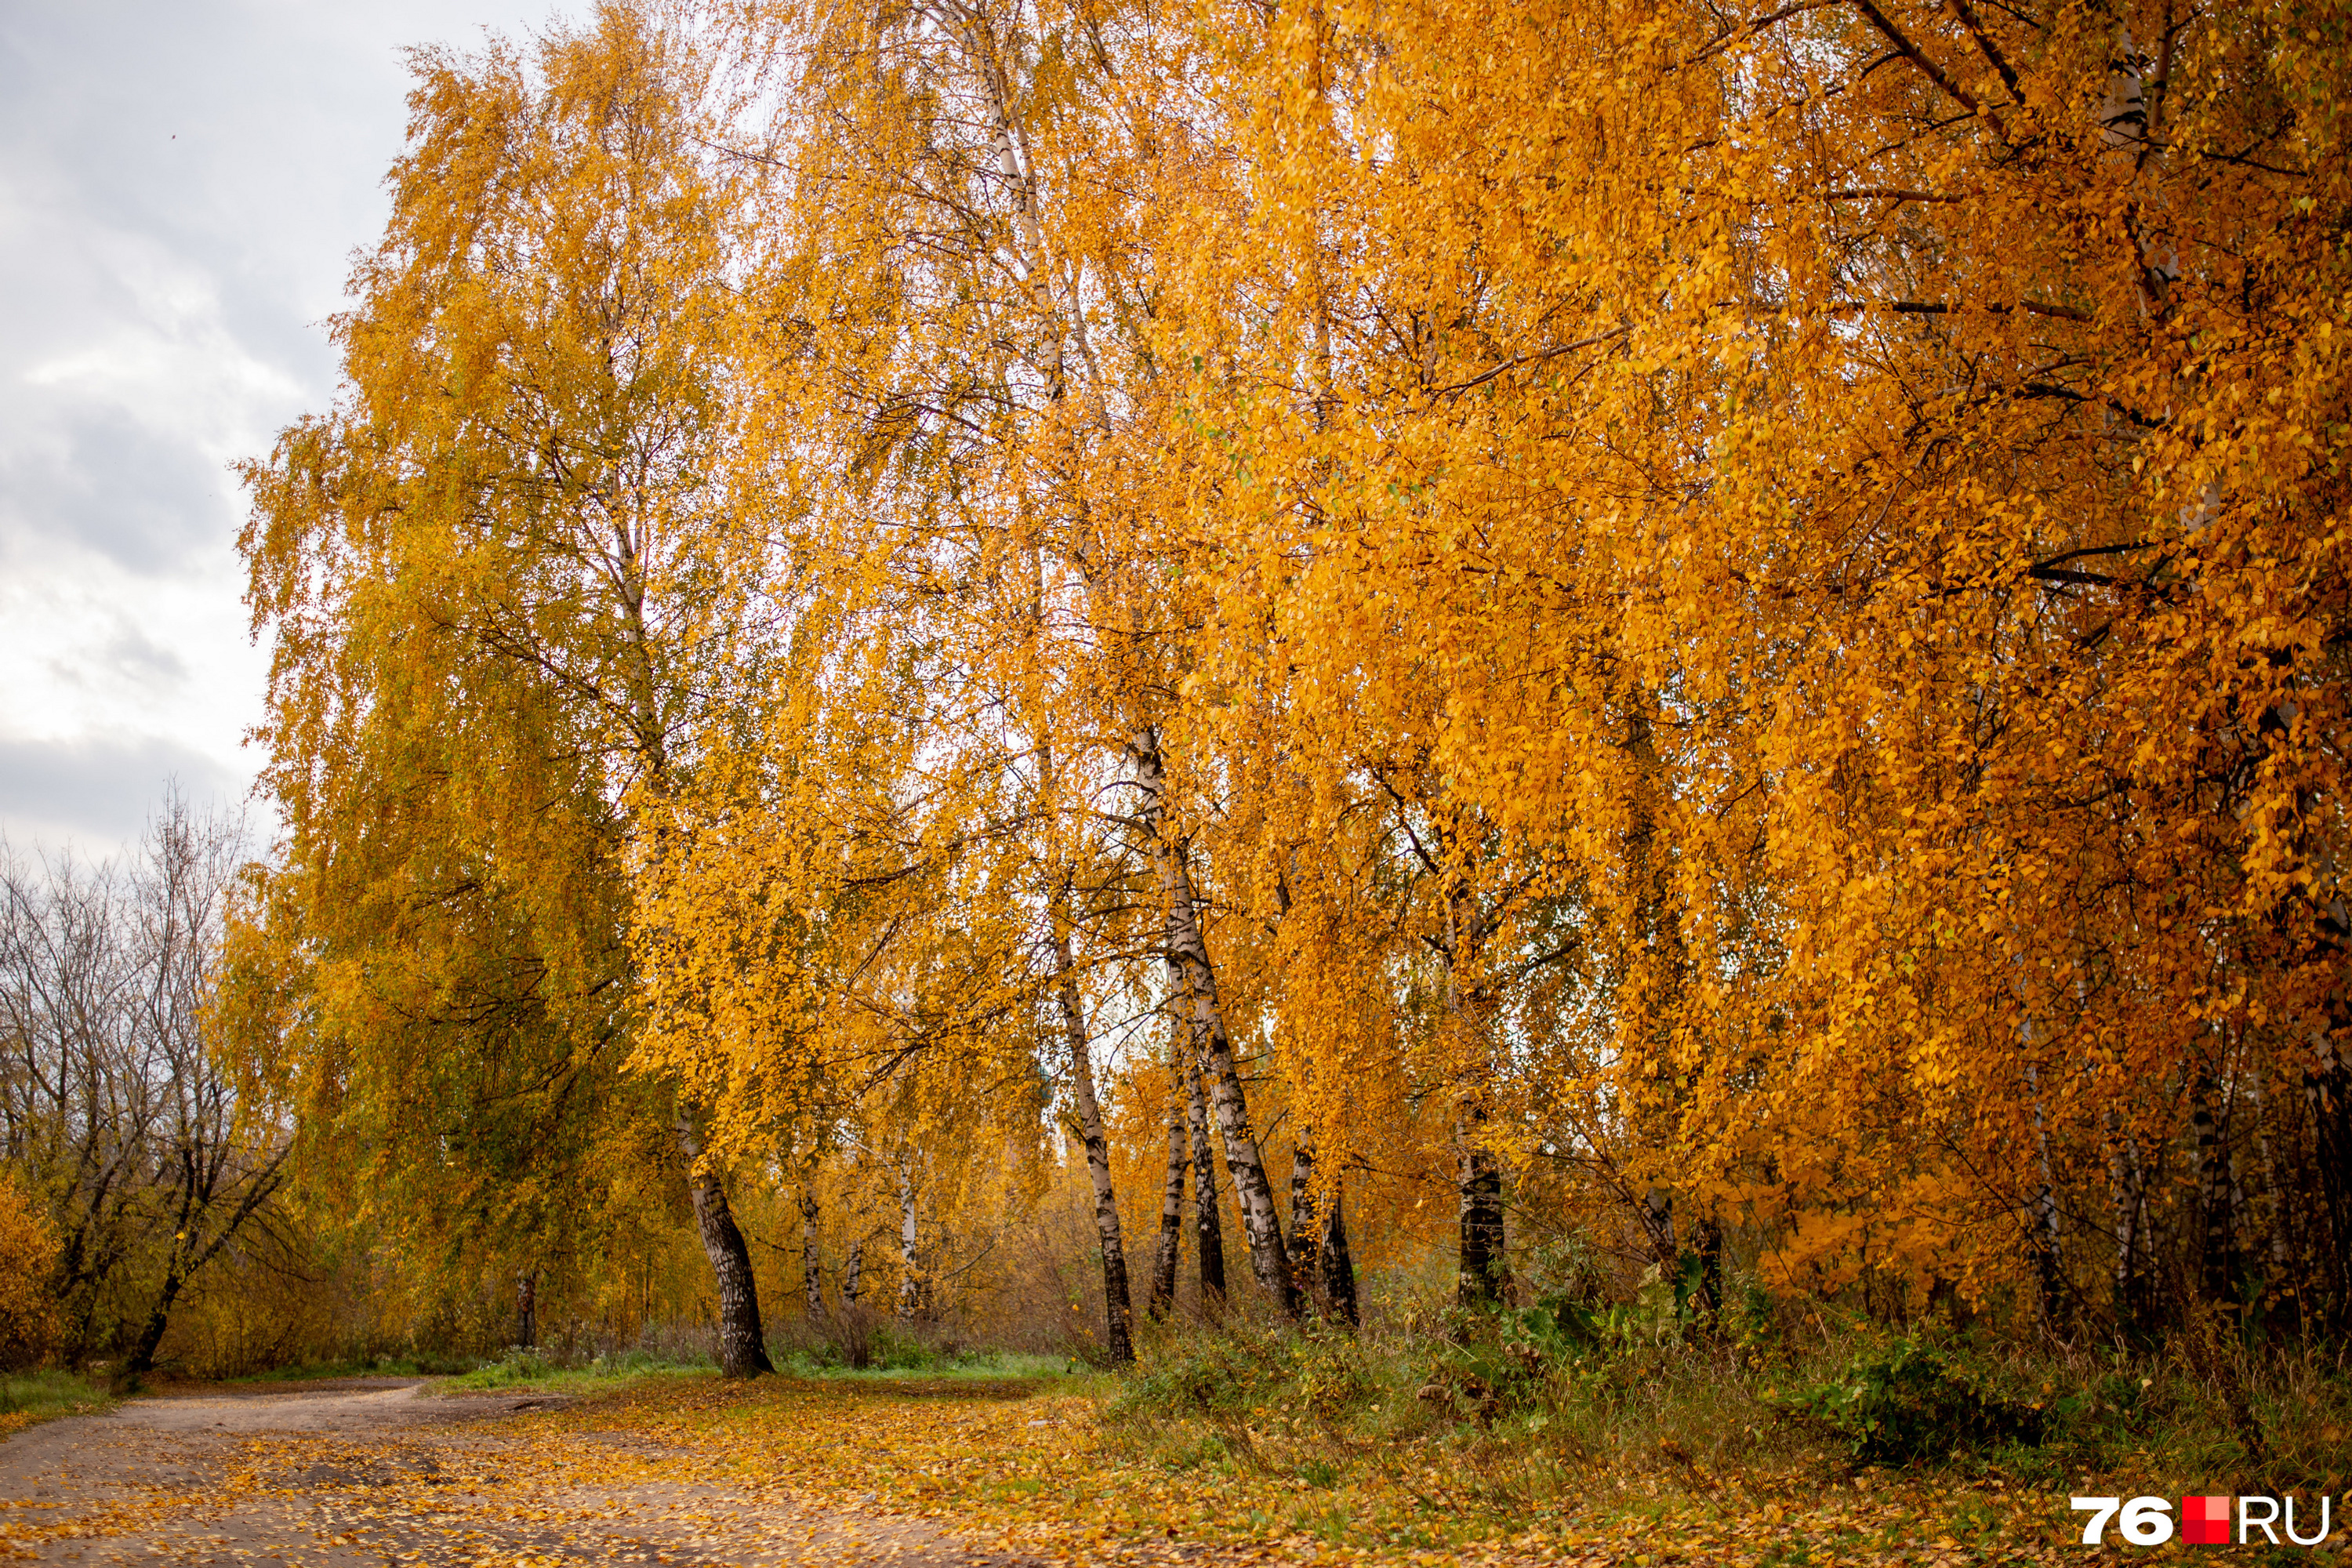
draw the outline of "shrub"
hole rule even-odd
[[[1294,1373],[1297,1399],[1324,1419],[1333,1419],[1375,1399],[1381,1389],[1366,1362],[1362,1348],[1352,1337],[1339,1332],[1305,1338],[1299,1348]]]
[[[2040,1442],[2043,1427],[2042,1411],[1990,1394],[1935,1349],[1907,1338],[1855,1353],[1838,1377],[1782,1394],[1768,1391],[1766,1399],[1787,1415],[1838,1437],[1861,1462],[1898,1464],[1939,1457],[1962,1448],[2006,1441]]]
[[[1276,1380],[1265,1375],[1267,1370],[1232,1337],[1203,1335],[1178,1342],[1171,1353],[1151,1363],[1133,1377],[1112,1408],[1115,1415],[1205,1414],[1246,1406]]]
[[[57,1254],[57,1244],[47,1223],[10,1173],[0,1172],[0,1368],[15,1369],[31,1366],[46,1357],[55,1342],[58,1324],[54,1303],[45,1287]]]
[[[966,1373],[1000,1363],[1002,1352],[973,1351],[950,1339],[932,1337],[923,1327],[884,1317],[860,1305],[790,1321],[770,1340],[770,1356],[777,1370],[803,1377],[840,1373]]]

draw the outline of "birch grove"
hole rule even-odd
[[[249,467],[254,625],[273,652],[270,790],[286,823],[254,941],[304,1003],[289,1045],[321,1137],[350,1139],[421,1091],[448,1133],[482,1083],[535,1082],[529,1113],[462,1145],[467,1182],[557,1195],[439,1221],[510,1252],[595,1219],[604,1171],[656,1149],[704,1237],[731,1373],[763,1369],[760,1290],[816,1314],[887,1267],[908,1322],[981,1275],[971,1205],[1030,1203],[1053,1165],[1083,1194],[1097,1342],[1114,1362],[1173,1310],[1188,1247],[1202,1309],[1356,1321],[1360,1268],[1487,1310],[1542,1292],[1526,1238],[1564,1236],[1722,1310],[1730,1276],[1904,1315],[1957,1300],[2053,1331],[2172,1322],[2203,1307],[2339,1324],[2352,1306],[2352,1030],[2342,844],[2352,276],[2340,11],[2327,6],[1528,4],[759,0],[740,7],[616,4],[530,47],[422,57],[391,230],[354,276],[342,401]],[[736,1208],[774,1203],[777,1241],[747,1242]],[[843,1226],[851,1180],[888,1225]]]

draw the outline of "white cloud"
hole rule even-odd
[[[25,399],[49,406],[95,405],[119,409],[147,428],[175,434],[208,448],[224,461],[250,446],[251,433],[271,410],[300,400],[307,388],[292,366],[268,363],[240,342],[226,318],[214,277],[200,265],[173,253],[150,237],[102,230],[79,236],[69,231],[71,214],[58,214],[34,237],[51,255],[68,254],[92,298],[78,314],[88,326],[25,367],[20,375]]]
[[[117,853],[125,842],[136,837],[170,786],[200,810],[236,813],[242,805],[246,781],[199,752],[152,736],[89,736],[68,741],[0,740],[0,842],[19,852],[70,849],[99,859]]]
[[[277,428],[332,400],[334,362],[320,322],[339,308],[352,252],[373,240],[385,216],[383,175],[402,144],[407,80],[400,47],[421,43],[478,44],[482,28],[527,31],[549,7],[446,0],[399,6],[307,0],[80,0],[80,4],[0,9],[0,830],[15,842],[68,834],[100,851],[135,834],[168,773],[196,794],[241,795],[258,763],[240,743],[259,715],[266,658],[248,645],[234,542],[242,507],[228,465],[267,450]]]

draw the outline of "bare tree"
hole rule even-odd
[[[132,1375],[151,1368],[174,1305],[192,1281],[266,1211],[285,1183],[290,1131],[257,1100],[214,1026],[214,997],[225,924],[241,861],[242,828],[235,819],[196,814],[174,790],[152,820],[130,866],[79,863],[69,854],[27,861],[0,847],[0,1146],[47,1205],[62,1244],[49,1285],[62,1307],[70,1354],[119,1347]]]

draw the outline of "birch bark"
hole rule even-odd
[[[681,1115],[676,1122],[676,1136],[688,1167],[691,1199],[700,1235],[716,1278],[719,1294],[719,1360],[722,1373],[729,1377],[754,1376],[774,1371],[767,1354],[748,1247],[733,1216],[718,1173],[704,1159],[699,1139],[688,1119]]]
[[[1356,1279],[1344,1216],[1344,1177],[1334,1183],[1319,1256],[1322,1289],[1329,1313],[1354,1328],[1360,1325],[1360,1315]]]
[[[922,1289],[919,1261],[919,1227],[911,1149],[902,1148],[895,1163],[895,1176],[900,1212],[899,1245],[901,1256],[901,1271],[897,1314],[902,1323],[912,1324],[921,1305]]]
[[[1189,1010],[1192,1041],[1200,1072],[1215,1111],[1226,1162],[1239,1202],[1255,1278],[1286,1316],[1297,1316],[1297,1300],[1274,1195],[1265,1168],[1220,1003],[1215,973],[1199,922],[1197,894],[1181,843],[1173,840],[1167,819],[1164,763],[1156,726],[1139,726],[1129,748],[1141,804],[1136,818],[1139,834],[1158,872],[1166,910],[1166,951],[1171,967],[1181,969],[1183,984],[1174,998]]]
[[[1161,1203],[1158,1245],[1147,1313],[1155,1322],[1165,1319],[1172,1306],[1180,1259],[1187,1146],[1185,1116],[1181,1108],[1171,1105],[1168,1120],[1168,1155]]]
[[[1194,1211],[1202,1313],[1213,1314],[1224,1298],[1226,1283],[1218,1186],[1208,1130],[1208,1121],[1197,1063],[1188,1063],[1186,1070],[1191,1155],[1194,1174]]]
[[[1490,1305],[1502,1298],[1508,1285],[1502,1174],[1487,1138],[1493,1065],[1486,997],[1477,982],[1465,979],[1481,966],[1490,922],[1475,912],[1467,890],[1457,886],[1449,898],[1446,952],[1449,962],[1446,995],[1450,1022],[1462,1036],[1468,1060],[1456,1107],[1458,1269],[1457,1301],[1465,1308]]]
[[[1311,1144],[1302,1140],[1294,1145],[1290,1186],[1289,1258],[1294,1287],[1303,1302],[1320,1298],[1319,1260],[1325,1233],[1314,1194],[1314,1157]]]
[[[822,1314],[824,1309],[818,1242],[819,1206],[813,1187],[804,1185],[799,1200],[803,1228],[802,1261],[804,1299],[808,1313],[813,1318]]]
[[[1102,1258],[1107,1321],[1107,1346],[1113,1363],[1121,1365],[1133,1361],[1131,1307],[1120,1223],[1110,1169],[1108,1139],[1096,1092],[1090,1059],[1090,1048],[1064,918],[1057,914],[1055,936],[1056,990],[1070,1058],[1073,1097],[1095,1198],[1095,1220]]]

